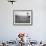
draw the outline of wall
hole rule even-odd
[[[0,40],[12,40],[10,39],[14,40],[15,40],[15,39],[17,36],[18,32],[25,32],[31,35],[30,37],[34,40],[38,40],[36,41],[44,40],[42,41],[46,40],[46,0],[17,0],[16,3],[15,2],[13,6],[10,2],[9,2],[6,0],[0,0]],[[33,10],[33,25],[31,26],[14,26],[13,23],[13,10],[28,10],[26,9]]]

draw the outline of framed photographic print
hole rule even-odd
[[[32,10],[13,10],[13,24],[16,25],[32,25]]]

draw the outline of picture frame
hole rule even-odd
[[[32,25],[33,21],[33,14],[32,10],[13,10],[13,25]]]

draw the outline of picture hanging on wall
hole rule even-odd
[[[32,10],[13,10],[13,24],[16,25],[32,25]]]

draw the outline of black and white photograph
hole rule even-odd
[[[31,20],[32,14],[32,10],[15,10],[13,15],[13,19],[14,23],[12,24],[31,24]]]

